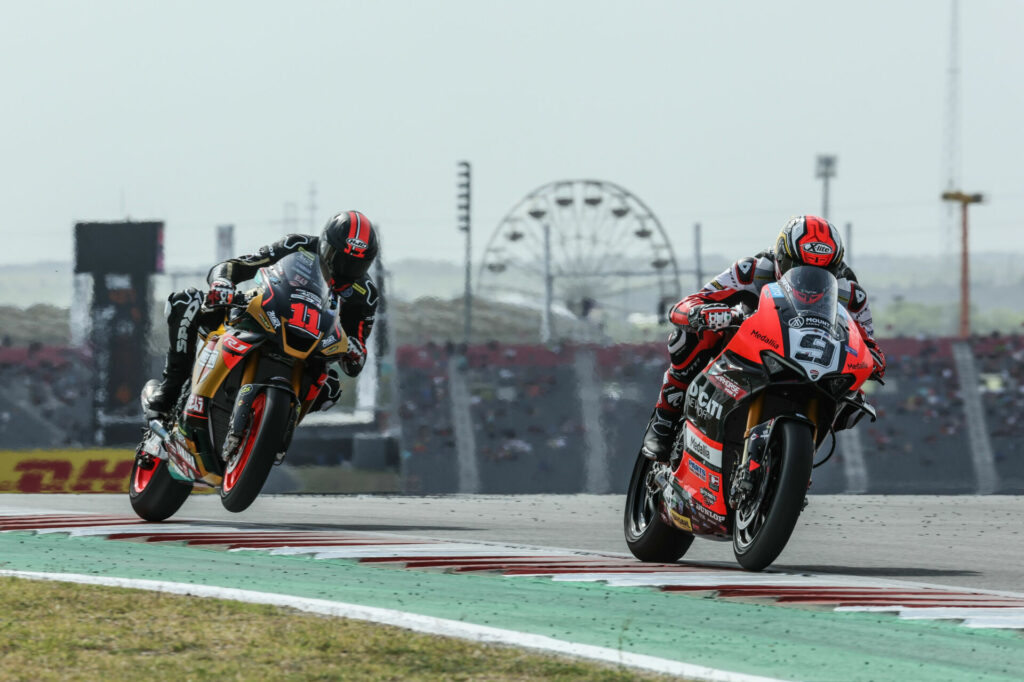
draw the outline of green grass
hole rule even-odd
[[[571,681],[665,680],[669,678],[565,658],[532,654],[518,649],[413,633],[396,628],[310,614],[283,608],[126,589],[5,578],[0,580],[0,680],[258,680],[540,680]]]

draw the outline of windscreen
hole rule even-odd
[[[293,290],[293,298],[300,295],[297,291],[304,291],[314,295],[318,298],[326,300],[328,296],[328,291],[320,272],[316,254],[308,252],[303,250],[289,255],[282,259],[274,266],[288,282]],[[323,303],[314,303],[319,307]]]
[[[838,282],[832,274],[823,268],[811,266],[799,266],[791,269],[784,274],[779,282],[784,293],[794,312],[801,317],[811,317],[826,321],[831,328],[836,322],[838,295]]]

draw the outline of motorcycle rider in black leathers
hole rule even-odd
[[[209,328],[217,327],[223,319],[225,308],[234,300],[236,284],[254,277],[260,268],[268,266],[297,251],[304,250],[316,254],[324,280],[340,302],[340,322],[349,339],[349,351],[341,362],[343,371],[354,378],[361,371],[366,358],[366,344],[373,327],[378,299],[378,289],[367,273],[379,250],[377,230],[366,216],[356,210],[335,214],[327,223],[319,235],[291,234],[272,244],[260,248],[257,253],[230,259],[212,267],[207,276],[210,289],[205,294],[194,288],[170,294],[165,307],[170,343],[161,384],[150,396],[146,406],[146,418],[168,418],[176,406],[187,378],[191,375],[200,323]],[[335,403],[341,393],[339,374],[332,368],[311,409],[325,410]]]
[[[816,216],[805,215],[791,218],[779,234],[774,248],[740,260],[705,285],[702,290],[684,299],[671,308],[669,319],[676,327],[668,341],[671,364],[665,374],[657,403],[643,438],[641,453],[652,460],[667,461],[681,416],[687,389],[690,383],[721,350],[724,336],[720,331],[736,321],[735,305],[744,304],[750,309],[756,308],[761,288],[777,279],[794,266],[809,265],[827,268],[838,279],[840,303],[844,304],[865,340],[874,362],[873,377],[882,378],[887,363],[884,354],[874,340],[873,322],[866,295],[853,272],[843,261],[844,248],[838,232],[830,222]],[[834,422],[836,430],[853,426],[860,415],[859,409],[851,408],[837,415]]]

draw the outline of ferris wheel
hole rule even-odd
[[[657,217],[642,201],[623,187],[604,180],[560,180],[541,186],[519,201],[498,224],[485,250],[477,278],[477,295],[498,300],[518,299],[543,304],[542,340],[550,339],[552,306],[561,306],[581,321],[609,315],[624,319],[629,313],[659,313],[680,297],[679,270],[669,239]]]

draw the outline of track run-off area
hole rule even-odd
[[[786,550],[770,570],[751,574],[738,569],[728,543],[696,540],[683,562],[670,565],[641,564],[626,553],[621,531],[622,496],[266,496],[240,515],[226,513],[215,496],[195,495],[173,519],[159,525],[139,521],[122,495],[0,495],[0,575],[79,581],[276,604],[483,641],[500,642],[709,680],[935,680],[1020,679],[1024,662],[1024,548],[1020,532],[1024,497],[813,496]]]

